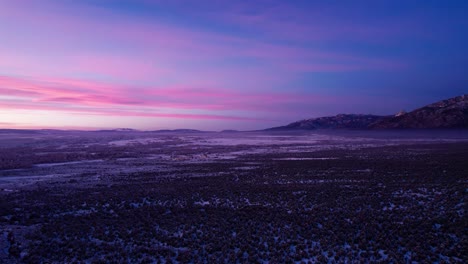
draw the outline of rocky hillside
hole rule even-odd
[[[335,116],[323,117],[301,120],[284,126],[266,129],[270,131],[285,130],[304,130],[327,129],[414,129],[453,128],[468,128],[468,94],[437,102],[417,109],[408,113],[402,111],[393,116],[361,115],[363,114],[340,114]]]
[[[295,122],[285,126],[278,127],[267,129],[270,130],[302,130],[325,129],[366,129],[372,124],[385,118],[386,117],[373,115],[351,114],[340,114],[335,116],[323,117],[308,119]]]
[[[375,123],[370,125],[370,128],[377,129],[413,128],[423,129],[436,128],[468,128],[468,94],[437,102],[423,107],[410,112],[383,119]]]

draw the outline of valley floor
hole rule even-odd
[[[414,137],[370,137],[356,134],[352,136],[317,134],[286,135],[282,134],[135,134],[131,133],[77,134],[0,135],[0,263],[68,263],[79,262],[96,263],[127,262],[136,263],[354,263],[370,262],[399,263],[467,263],[468,233],[466,202],[468,191],[468,142],[466,138]]]

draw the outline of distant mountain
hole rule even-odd
[[[165,129],[161,130],[148,131],[146,132],[150,132],[167,133],[191,133],[202,132],[202,131],[194,129],[174,129],[172,130],[168,129]]]
[[[128,128],[115,128],[117,129],[112,129],[98,130],[94,132],[139,132],[139,131],[134,129]]]
[[[369,128],[376,129],[399,129],[412,128],[421,129],[444,128],[468,128],[468,94],[437,102],[417,109],[408,113],[401,113],[395,116],[383,119],[369,126]]]
[[[221,133],[236,133],[240,131],[236,130],[228,129],[229,130],[223,130],[219,132]]]
[[[338,114],[340,115],[332,116],[315,118],[298,121],[285,126],[278,127],[267,129],[271,131],[280,130],[303,130],[326,129],[366,129],[372,124],[387,117],[384,116],[371,115],[355,114]]]
[[[36,130],[20,129],[0,129],[0,134],[8,134],[12,133],[19,134],[40,134],[40,131]]]
[[[138,131],[138,130],[130,128],[116,128],[118,129],[114,129],[114,131],[121,132],[133,132]]]
[[[323,117],[301,120],[284,126],[267,129],[269,131],[296,130],[333,129],[402,129],[406,128],[411,129],[455,128],[468,128],[468,94],[437,102],[417,109],[408,113],[401,111],[393,116],[385,116],[354,114],[341,114],[334,116]]]

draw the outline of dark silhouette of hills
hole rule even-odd
[[[266,129],[268,131],[301,130],[328,129],[436,129],[459,128],[468,128],[468,95],[462,95],[460,96],[444,100],[419,108],[408,113],[404,112],[400,112],[393,116],[363,115],[365,114],[341,114],[334,116],[323,117],[307,119],[299,121],[283,126]]]
[[[448,128],[468,128],[468,94],[440,101],[417,109],[410,112],[383,119],[371,125],[370,128],[377,129],[414,128],[417,129]]]
[[[264,131],[314,130],[317,129],[418,129],[468,129],[468,96],[466,94],[444,100],[419,108],[407,113],[402,111],[392,116],[384,116],[365,114],[339,114],[335,116],[331,116],[306,119],[294,122],[284,126],[265,129]],[[98,130],[93,132],[108,132],[112,133],[135,132],[178,133],[186,133],[209,132],[192,129],[168,129],[148,131],[142,131],[129,128],[120,128],[116,129]],[[35,129],[0,129],[0,134],[12,133],[33,134],[56,133],[63,133],[68,131],[79,132],[88,132],[77,130]],[[230,130],[224,130],[220,133],[233,133],[242,131]]]
[[[373,115],[351,114],[338,114],[340,115],[332,116],[315,118],[298,121],[284,126],[267,129],[268,130],[302,130],[325,129],[363,129],[368,127],[372,124],[386,117],[381,116]]]

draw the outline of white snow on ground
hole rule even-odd
[[[302,158],[291,157],[287,158],[278,158],[273,160],[334,160],[339,158],[331,157],[326,157],[310,158]]]
[[[277,135],[242,135],[238,137],[202,137],[198,138],[194,137],[181,137],[178,139],[190,142],[195,145],[220,146],[232,146],[245,145],[256,146],[279,145],[284,145],[305,144],[309,145],[322,144],[326,141],[333,141],[335,142],[355,144],[360,142],[364,144],[370,144],[371,146],[375,144],[388,144],[392,145],[400,143],[417,142],[453,142],[460,141],[460,139],[421,138],[392,139],[384,138],[386,139],[359,137],[348,137],[333,135],[310,134],[308,135],[293,136]]]
[[[197,202],[194,202],[194,206],[195,205],[205,206],[210,205],[210,202],[208,201],[201,201]]]
[[[298,136],[294,137],[282,136],[270,136],[265,135],[261,136],[249,136],[236,138],[232,137],[218,138],[206,138],[205,140],[192,142],[193,144],[208,145],[236,146],[239,145],[273,145],[296,144],[312,144],[317,143],[321,140],[326,140],[339,139],[329,136],[318,135],[308,136]]]
[[[235,167],[232,169],[239,170],[251,170],[256,169],[259,167],[257,166],[238,166],[240,167]]]
[[[21,181],[38,181],[45,180],[49,178],[59,177],[63,177],[72,176],[72,174],[47,174],[49,175],[45,175],[23,176],[10,176],[0,177],[0,181],[10,182]]]
[[[36,167],[50,167],[57,166],[72,165],[76,164],[87,163],[101,162],[104,160],[100,159],[95,159],[97,160],[89,160],[75,161],[71,162],[53,163],[45,163],[33,165]]]
[[[207,139],[206,141],[202,142],[196,141],[198,142],[192,142],[193,144],[206,145],[219,145],[226,146],[247,145],[259,145],[266,144],[272,142],[269,140],[264,140],[258,139],[258,140],[250,138],[240,139],[242,138],[231,138],[233,139],[227,138],[224,139],[220,138],[216,138],[214,139]]]
[[[166,140],[162,138],[136,138],[138,139],[121,140],[113,141],[109,142],[110,145],[119,146],[133,145],[140,144],[160,143],[167,141]]]

